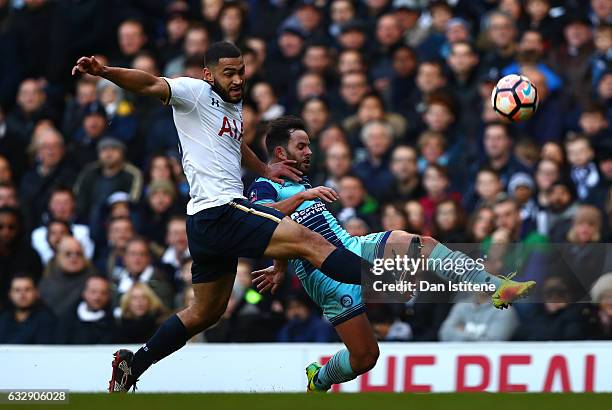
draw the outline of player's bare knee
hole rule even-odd
[[[376,364],[380,354],[379,350],[378,345],[374,345],[355,352],[351,352],[351,362],[353,367],[354,365],[353,371],[359,374],[362,374],[372,369]]]

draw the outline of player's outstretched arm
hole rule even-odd
[[[72,70],[72,76],[78,72],[106,78],[124,89],[138,94],[155,97],[166,103],[170,95],[169,85],[163,78],[155,76],[140,70],[106,66],[101,64],[94,56],[89,57],[82,57],[78,59]]]
[[[319,186],[296,194],[284,200],[272,203],[264,203],[261,205],[273,207],[286,215],[289,215],[295,211],[304,201],[311,200],[318,198],[325,202],[330,203],[340,198],[339,197],[338,193],[332,189],[324,186]]]

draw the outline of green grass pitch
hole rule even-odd
[[[570,410],[612,410],[612,394],[523,394],[519,393],[507,394],[478,393],[454,394],[349,393],[335,394],[311,394],[287,393],[265,394],[261,393],[245,394],[153,394],[141,393],[125,395],[91,394],[83,394],[71,393],[70,403],[66,405],[17,404],[12,406],[1,405],[0,410],[10,407],[19,410],[48,408],[52,409],[115,410],[125,409],[164,410],[208,409],[215,410],[328,410],[385,410],[389,409],[422,410]]]

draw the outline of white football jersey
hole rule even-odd
[[[172,106],[174,122],[178,132],[184,172],[190,187],[190,200],[187,206],[187,214],[192,215],[204,209],[225,204],[236,198],[243,198],[243,186],[241,178],[241,144],[243,136],[242,103],[233,104],[224,101],[212,88],[210,84],[202,80],[184,77],[173,79],[165,78],[170,86],[171,95],[168,103]]]

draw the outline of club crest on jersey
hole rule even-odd
[[[242,141],[243,135],[243,122],[237,123],[235,119],[230,121],[227,116],[224,116],[222,126],[218,133],[218,136],[222,136],[226,134],[237,141]]]

